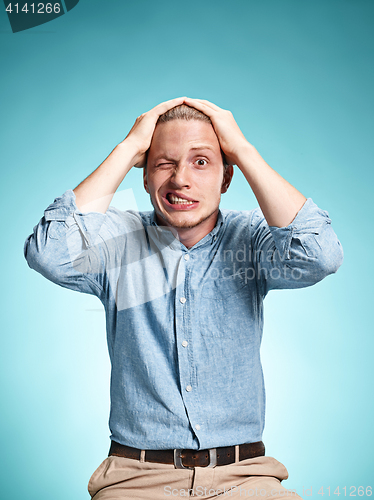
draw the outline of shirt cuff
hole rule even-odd
[[[76,223],[88,247],[94,245],[103,223],[106,218],[106,214],[99,212],[92,212],[82,213],[78,208],[76,204],[76,197],[73,190],[69,189],[61,196],[55,199],[53,203],[49,205],[44,212],[45,221],[64,221],[67,228]]]
[[[69,189],[61,196],[56,198],[52,204],[50,204],[44,212],[44,216],[47,221],[56,220],[60,221],[64,221],[71,215],[75,212],[82,214],[78,209],[75,201],[76,199],[75,194],[73,190]]]

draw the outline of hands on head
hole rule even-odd
[[[267,164],[254,147],[245,138],[230,111],[221,109],[210,101],[180,97],[162,103],[138,117],[129,133],[96,170],[79,184],[74,190],[77,207],[83,211],[96,211],[105,213],[114,194],[128,172],[134,166],[143,168],[146,164],[148,150],[152,150],[151,144],[159,117],[174,107],[184,104],[201,112],[209,117],[214,131],[212,139],[210,123],[208,129],[201,126],[214,143],[216,138],[230,168],[226,167],[218,194],[226,191],[233,173],[232,165],[237,165],[244,175],[257,199],[269,226],[285,227],[292,221],[307,199]],[[201,134],[196,124],[183,131],[177,150],[189,144],[185,140],[185,132],[196,133],[192,141],[198,142]],[[190,170],[197,176],[201,170],[204,174],[193,185],[202,186],[209,180],[204,170],[196,168]],[[206,193],[200,192],[192,200],[204,199]],[[180,172],[187,171],[183,168],[174,169],[181,182]],[[173,193],[180,197],[183,190],[178,189]],[[169,133],[175,134],[175,127],[169,127]],[[196,210],[194,205],[190,205],[190,211]],[[180,123],[177,128],[184,128]],[[175,174],[173,179],[174,185],[176,181]],[[219,159],[217,165],[222,166]],[[168,202],[165,197],[165,207]],[[200,200],[200,206],[204,205]]]
[[[234,165],[238,163],[239,151],[242,146],[248,143],[237,124],[231,112],[220,108],[214,104],[206,100],[195,99],[184,97],[169,100],[162,103],[137,118],[132,128],[126,138],[126,142],[131,143],[135,146],[138,153],[135,159],[134,166],[142,169],[146,163],[146,154],[150,146],[155,128],[159,117],[174,107],[184,104],[194,108],[208,116],[211,121],[219,142],[228,164]]]
[[[222,110],[213,104],[206,101],[184,97],[180,97],[162,103],[138,117],[127,136],[96,169],[74,189],[77,207],[83,211],[96,211],[105,213],[114,194],[128,172],[133,166],[141,168],[146,166],[147,154],[150,148],[159,117],[175,107],[184,104],[201,112],[210,118],[215,134],[213,134],[218,140],[227,162],[238,165],[235,152],[241,148],[237,145],[243,144],[244,137],[232,116],[228,111]]]

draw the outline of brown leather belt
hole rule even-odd
[[[226,465],[236,462],[236,456],[239,461],[265,455],[265,447],[263,441],[243,444],[237,447],[233,446],[201,450],[176,449],[174,450],[141,450],[120,444],[112,440],[108,456],[112,455],[149,462],[153,462],[165,464],[173,464],[177,468],[214,467],[217,465]]]

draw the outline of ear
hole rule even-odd
[[[223,182],[222,181],[221,192],[222,194],[226,192],[228,189],[231,182],[233,176],[234,170],[232,165],[228,165],[224,171]]]
[[[143,181],[144,187],[147,193],[149,194],[148,184],[147,179],[147,170],[146,165],[143,169]]]

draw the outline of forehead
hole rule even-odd
[[[157,156],[161,154],[176,155],[180,155],[196,148],[201,149],[205,148],[213,154],[220,154],[220,145],[217,137],[211,124],[203,121],[195,120],[182,120],[178,119],[167,122],[158,124],[154,132],[149,152],[149,156]]]

